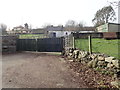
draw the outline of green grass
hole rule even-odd
[[[95,38],[93,39],[92,40],[92,50],[93,52],[97,52],[104,53],[110,56],[113,56],[119,59],[120,59],[119,51],[120,45],[120,39],[110,40],[108,40]],[[76,39],[75,42],[76,49],[77,48],[88,51],[88,39]]]
[[[23,35],[19,35],[19,39],[32,39],[43,38],[45,36],[42,34],[21,34]]]
[[[89,50],[88,47],[89,49],[88,43],[89,45],[88,40],[89,39],[76,39],[75,42],[75,47],[83,50],[88,51]]]

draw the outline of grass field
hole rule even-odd
[[[32,39],[43,38],[45,36],[42,34],[21,34],[23,35],[19,35],[19,39]]]
[[[92,51],[95,52],[105,53],[105,54],[116,57],[116,58],[120,59],[119,48],[120,50],[120,39],[112,40],[108,40],[95,38],[93,39],[92,40]],[[88,39],[76,39],[75,42],[76,49],[77,48],[88,51]]]

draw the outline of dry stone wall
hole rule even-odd
[[[94,53],[90,54],[89,52],[76,49],[72,48],[70,48],[66,50],[64,55],[66,56],[69,61],[74,61],[72,62],[76,61],[80,62],[85,65],[86,65],[90,68],[92,68],[98,71],[99,71],[104,74],[109,75],[113,75],[113,77],[115,81],[114,83],[113,81],[111,84],[117,87],[120,87],[120,60],[119,60],[114,57],[99,53]],[[116,82],[117,81],[117,84]]]

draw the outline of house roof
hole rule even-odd
[[[63,30],[64,27],[62,26],[49,26],[45,28],[45,30],[50,31],[59,31]]]
[[[45,32],[44,28],[40,28],[36,29],[32,29],[32,31],[31,29],[32,33],[44,33]]]
[[[95,31],[95,27],[83,27],[78,29],[81,31]]]
[[[41,28],[36,28],[38,29],[32,29],[32,31],[43,31],[45,29]]]
[[[64,30],[67,31],[95,31],[95,27],[65,27]]]
[[[12,29],[18,29],[19,28],[24,29],[24,27],[20,25],[21,26],[17,26]]]
[[[64,30],[67,31],[76,31],[78,29],[75,27],[64,27]]]
[[[109,24],[116,25],[120,25],[120,23],[106,23],[99,25],[96,27],[100,27],[107,24],[108,26]]]

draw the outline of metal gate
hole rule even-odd
[[[64,39],[62,38],[42,38],[40,39],[18,39],[17,42],[17,51],[31,51],[46,52],[62,52],[62,51],[64,47]]]

